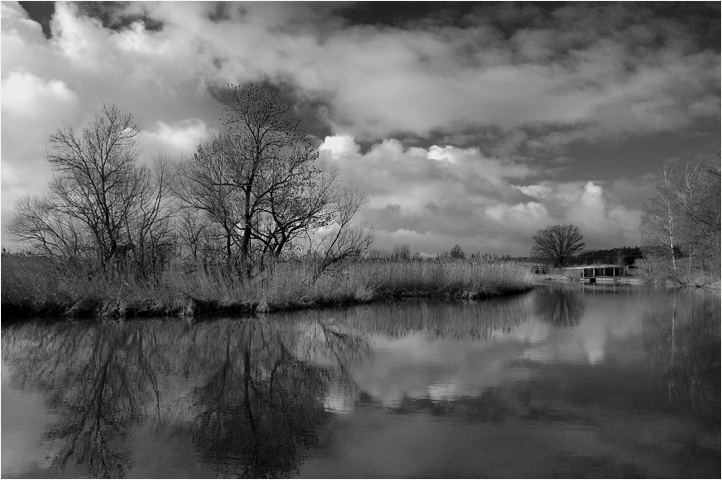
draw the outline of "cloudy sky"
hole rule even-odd
[[[528,255],[534,231],[549,224],[578,224],[590,249],[640,244],[639,227],[644,185],[664,160],[720,156],[720,3],[391,3],[169,2],[147,3],[3,3],[2,7],[2,245],[14,246],[6,231],[17,197],[44,191],[52,175],[46,160],[48,136],[60,127],[82,127],[108,102],[136,115],[144,163],[164,154],[177,162],[219,125],[222,112],[213,95],[224,86],[262,79],[279,85],[294,102],[309,133],[319,138],[322,156],[336,165],[343,179],[369,194],[361,219],[374,227],[377,249],[408,243],[413,251],[437,253],[459,243],[464,250]]]

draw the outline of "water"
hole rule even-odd
[[[93,323],[67,322],[5,326],[2,331],[2,477],[215,477],[219,476],[384,477],[720,477],[720,295],[702,291],[618,290],[542,287],[530,293],[506,299],[478,302],[411,301],[269,316],[264,319],[223,319],[192,324],[174,320]]]

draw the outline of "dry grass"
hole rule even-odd
[[[348,263],[341,268],[327,272],[314,280],[314,264],[299,262],[278,264],[272,271],[250,281],[220,271],[184,273],[179,269],[172,269],[153,279],[139,280],[129,275],[91,278],[65,275],[53,269],[52,265],[40,258],[4,255],[2,267],[2,312],[11,317],[32,316],[126,316],[195,315],[293,309],[322,305],[355,303],[398,296],[432,296],[441,295],[454,298],[476,298],[526,290],[532,285],[532,276],[523,265],[499,262],[472,262],[459,260],[429,261],[360,261]]]

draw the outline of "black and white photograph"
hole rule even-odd
[[[0,3],[1,355],[0,477],[9,478],[721,478],[720,326],[721,2],[367,1],[4,1]]]

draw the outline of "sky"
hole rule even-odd
[[[369,197],[357,220],[374,228],[374,248],[385,249],[408,243],[412,252],[441,253],[458,243],[465,251],[528,256],[534,232],[548,225],[577,224],[589,249],[640,245],[639,227],[646,187],[664,160],[720,159],[720,3],[668,2],[551,3],[431,2],[312,3],[296,2],[180,2],[68,3],[2,1],[1,7],[1,111],[2,246],[18,247],[7,230],[18,197],[45,192],[53,174],[47,161],[48,137],[59,128],[81,129],[108,103],[134,115],[140,132],[140,162],[150,163],[160,156],[179,162],[223,123],[217,92],[226,85],[262,81],[277,85],[301,116],[305,130],[320,142],[320,156],[337,169],[341,179]]]

